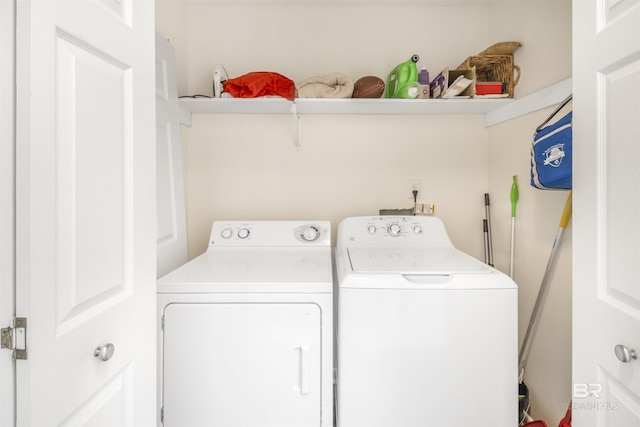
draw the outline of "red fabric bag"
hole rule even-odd
[[[224,91],[230,93],[233,97],[240,98],[251,98],[265,96],[280,96],[292,100],[295,98],[295,83],[290,79],[280,74],[272,72],[252,72],[236,78],[230,79],[224,82]]]
[[[571,402],[567,410],[564,418],[560,420],[559,427],[571,427],[572,417],[572,402]]]

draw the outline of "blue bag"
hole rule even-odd
[[[536,188],[546,190],[572,189],[572,112],[568,113],[551,125],[544,127],[573,97],[569,96],[536,130],[531,150],[531,185]]]

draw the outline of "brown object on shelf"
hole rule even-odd
[[[512,55],[515,51],[515,50],[521,46],[520,42],[507,41],[505,42],[500,42],[493,45],[478,54],[479,55]]]
[[[461,64],[456,69],[469,69],[475,66],[476,72],[476,80],[479,82],[501,82],[505,83],[505,92],[510,98],[513,97],[515,85],[519,82],[521,71],[519,66],[513,64],[513,55],[477,55],[469,57]]]

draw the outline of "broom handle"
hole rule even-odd
[[[543,299],[547,289],[550,275],[556,255],[556,252],[562,239],[563,233],[567,226],[572,212],[572,192],[570,191],[566,201],[555,240],[554,240],[552,248],[534,307],[533,308],[530,320],[519,355],[519,363],[520,371],[523,371],[526,363],[525,361],[531,337],[540,308]]]

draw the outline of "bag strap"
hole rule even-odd
[[[560,104],[550,115],[545,121],[536,128],[536,132],[538,132],[566,105],[572,100],[572,95],[571,93],[568,97],[563,100]]]

